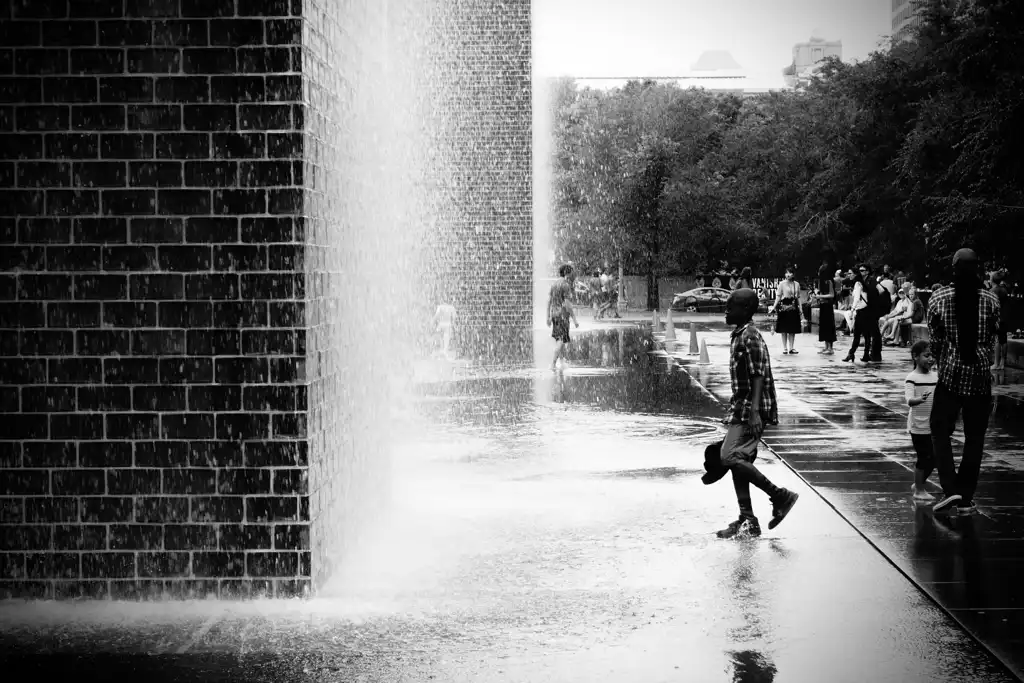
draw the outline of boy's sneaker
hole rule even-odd
[[[944,496],[940,501],[933,506],[933,513],[940,514],[950,514],[954,505],[963,499],[959,494],[953,494],[948,496]]]
[[[929,502],[934,500],[934,496],[929,493],[924,489],[920,489],[914,484],[911,489],[912,496],[915,501]]]
[[[734,538],[738,539],[758,537],[761,535],[761,530],[757,519],[741,518],[731,523],[724,529],[715,533],[719,538],[728,539]]]
[[[956,510],[958,516],[969,516],[977,514],[977,505],[972,501],[970,502],[958,504]]]
[[[781,489],[777,499],[773,500],[773,515],[768,525],[768,529],[773,529],[780,524],[790,511],[799,497],[798,493],[785,489]]]

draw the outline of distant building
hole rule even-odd
[[[786,83],[793,88],[804,87],[820,68],[822,61],[829,57],[835,57],[842,60],[842,40],[830,41],[814,34],[808,41],[795,44],[793,48],[793,59],[790,65],[783,70]]]
[[[731,93],[745,97],[774,91],[787,89],[786,83],[776,75],[759,73],[751,74],[739,64],[729,52],[724,50],[710,50],[702,53],[688,71],[679,75],[663,76],[602,76],[579,77],[575,79],[579,85],[602,90],[606,90],[624,86],[631,80],[651,80],[664,83],[674,83],[682,88],[696,87],[719,93]]]
[[[917,14],[913,0],[891,0],[891,14],[892,38],[894,43],[902,42],[910,37],[910,33],[913,28],[921,23],[921,19]]]

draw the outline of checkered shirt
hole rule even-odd
[[[764,378],[759,410],[763,423],[767,425],[778,424],[777,401],[768,348],[761,334],[752,321],[738,327],[732,332],[730,365],[732,396],[728,415],[723,421],[728,424],[741,424],[749,421],[751,406],[751,379],[759,376]]]
[[[993,341],[1000,323],[1000,304],[996,295],[987,290],[980,290],[978,310],[978,343],[975,349],[961,349],[958,344],[958,332],[955,311],[955,293],[953,287],[947,286],[931,295],[928,306],[928,325],[932,349],[937,361],[939,382],[956,394],[963,396],[988,395],[991,391],[990,355],[992,351]]]

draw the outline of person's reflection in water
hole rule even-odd
[[[759,652],[750,650],[728,652],[732,669],[732,683],[773,683],[777,670],[772,661]]]
[[[977,526],[980,522],[974,516],[960,516],[953,518],[933,514],[930,508],[918,506],[915,516],[916,532],[913,547],[914,557],[924,560],[916,563],[916,578],[920,581],[931,585],[931,590],[940,596],[951,608],[985,610],[991,607],[987,563],[979,537],[981,533]]]
[[[979,539],[980,531],[978,527],[982,522],[976,517],[961,517],[956,520],[961,535],[960,552],[962,560],[965,597],[971,607],[979,609],[987,609],[994,606],[989,599],[990,579],[986,570],[987,563],[983,553],[983,546]]]
[[[564,374],[560,373],[556,373],[552,378],[552,401],[556,403],[566,403],[566,380]]]
[[[852,406],[851,407],[851,426],[854,428],[865,428],[867,421],[867,412],[864,404],[859,397],[854,397]]]

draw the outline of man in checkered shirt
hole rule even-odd
[[[766,424],[778,424],[777,402],[768,349],[752,318],[758,307],[758,295],[751,289],[741,289],[733,292],[726,301],[726,323],[735,327],[731,337],[730,369],[732,385],[732,396],[728,416],[724,419],[728,429],[721,446],[721,465],[731,471],[740,511],[740,518],[716,534],[721,538],[760,536],[761,530],[757,518],[754,514],[750,494],[751,483],[769,495],[773,505],[773,516],[768,526],[772,530],[786,517],[798,498],[797,493],[775,486],[754,464],[760,439]]]
[[[928,323],[933,354],[937,357],[938,383],[934,392],[930,424],[936,464],[944,496],[933,508],[934,513],[970,515],[977,511],[973,498],[977,484],[992,401],[991,351],[1000,323],[1000,304],[997,296],[982,286],[980,261],[971,249],[961,249],[953,256],[954,284],[940,289],[929,298]],[[963,417],[964,445],[959,470],[954,466],[951,437],[961,412]]]

